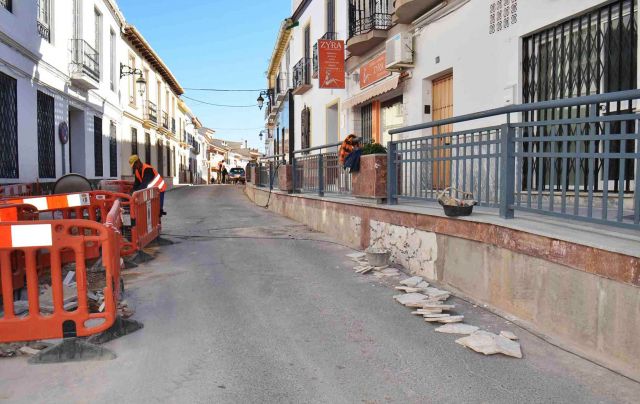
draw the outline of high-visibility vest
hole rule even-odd
[[[135,172],[136,177],[141,183],[145,169],[151,169],[154,175],[153,180],[148,184],[147,188],[151,188],[155,187],[159,188],[160,192],[165,192],[166,188],[166,185],[161,175],[157,171],[157,170],[150,165],[144,163],[141,170]]]

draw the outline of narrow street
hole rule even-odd
[[[432,326],[393,301],[393,280],[385,283],[371,276],[354,275],[353,264],[345,255],[354,251],[334,243],[326,236],[251,204],[243,194],[240,185],[183,187],[168,193],[163,233],[176,244],[155,249],[155,260],[126,272],[127,300],[136,310],[135,318],[146,325],[142,330],[105,345],[119,356],[116,360],[48,365],[28,365],[24,357],[0,361],[0,400],[13,403],[58,402],[304,403],[309,402],[344,403],[426,403],[487,402],[496,403],[541,402],[568,403],[633,402],[640,394],[638,384],[559,349],[496,316],[460,300],[452,299],[471,323],[492,331],[510,330],[519,335],[525,359],[520,360],[497,355],[488,357],[466,349],[453,342],[459,336],[434,332]]]

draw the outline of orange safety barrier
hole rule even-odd
[[[28,196],[32,195],[32,184],[12,184],[10,185],[0,185],[0,198],[6,198],[20,196]]]
[[[98,188],[101,190],[129,194],[132,192],[134,183],[133,181],[121,180],[103,180],[99,182]]]
[[[0,319],[0,342],[7,342],[62,338],[70,335],[87,336],[101,332],[112,326],[116,318],[116,304],[120,291],[120,261],[117,236],[112,229],[99,223],[79,219],[24,222],[0,222],[0,274],[4,314]],[[91,243],[98,245],[100,250],[106,278],[104,292],[104,311],[91,314],[88,303],[87,272],[85,260],[87,256],[87,246]],[[14,288],[13,279],[16,263],[13,258],[17,253],[24,257],[28,302],[28,315],[22,318],[16,316],[12,293]],[[77,308],[69,311],[64,308],[64,291],[62,275],[63,255],[70,250],[74,253],[77,291]],[[43,315],[40,308],[40,296],[38,262],[42,257],[42,250],[47,251],[50,267],[53,312],[49,315]],[[89,324],[88,320],[96,320],[99,324]],[[91,235],[87,235],[85,230],[90,230]]]
[[[130,195],[106,191],[91,191],[89,192],[67,194],[0,200],[0,204],[5,203],[20,203],[33,205],[42,213],[50,212],[51,219],[87,219],[104,223],[108,213],[117,200],[121,201],[121,206],[126,210],[130,209],[132,197]],[[120,232],[121,241],[120,244],[122,248],[121,253],[124,256],[133,254],[137,250],[134,232],[127,228]],[[129,234],[129,239],[125,238],[125,233]]]
[[[161,225],[160,202],[160,192],[158,188],[149,188],[132,193],[132,199],[131,212],[132,230],[135,234],[134,238],[138,250],[141,250],[154,240],[160,235]]]

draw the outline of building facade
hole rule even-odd
[[[201,123],[180,98],[183,91],[174,75],[136,28],[128,24],[113,0],[73,0],[67,1],[45,0],[22,2],[0,0],[0,89],[0,147],[3,155],[0,161],[0,183],[39,182],[46,193],[55,180],[66,173],[75,172],[97,182],[102,179],[133,178],[128,162],[129,155],[138,154],[144,161],[154,165],[170,185],[180,183],[180,165],[191,166],[190,183],[206,176],[208,169],[204,169],[204,140],[196,135]]]

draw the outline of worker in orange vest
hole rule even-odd
[[[133,188],[133,192],[144,189],[156,187],[160,192],[160,204],[161,216],[167,213],[163,210],[164,200],[164,194],[166,190],[166,184],[164,180],[157,170],[150,165],[142,162],[136,154],[129,157],[129,163],[134,173],[135,177]]]

